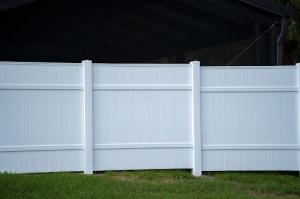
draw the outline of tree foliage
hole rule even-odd
[[[300,60],[300,0],[277,0],[277,2],[279,2],[287,6],[291,6],[293,8],[293,12],[292,16],[289,20],[289,24],[287,38],[287,44],[290,56],[294,62],[299,62]]]

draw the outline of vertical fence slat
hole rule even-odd
[[[193,163],[192,174],[195,176],[200,176],[202,175],[201,156],[201,128],[200,107],[200,62],[198,61],[192,61],[194,62],[190,62],[192,69],[192,122],[193,152]]]
[[[84,94],[84,173],[87,174],[92,174],[93,172],[93,127],[92,120],[93,122],[92,101],[92,93],[93,81],[92,76],[93,78],[92,71],[92,61],[88,60],[83,60],[85,61],[82,61],[83,68],[83,72]]]

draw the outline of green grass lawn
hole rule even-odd
[[[112,172],[101,173],[87,176],[80,173],[61,173],[39,174],[0,174],[0,198],[99,198],[231,198],[300,198],[300,178],[294,173],[254,172],[243,172],[207,173],[203,176],[198,178],[191,176],[190,171],[179,170],[159,171]]]

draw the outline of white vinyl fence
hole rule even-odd
[[[36,63],[0,62],[0,172],[15,172],[19,173],[36,172],[83,171],[88,174],[94,171],[153,169],[181,169],[191,168],[194,175],[199,176],[205,171],[279,170],[300,171],[299,94],[299,81],[300,73],[299,66],[249,67],[201,67],[197,61],[186,64],[95,64],[88,60],[81,63]]]

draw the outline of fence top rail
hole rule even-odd
[[[211,70],[218,69],[296,69],[296,65],[282,65],[278,66],[201,66],[202,69],[213,69]]]
[[[179,63],[171,64],[151,63],[94,63],[92,64],[96,67],[187,67],[192,66],[188,63],[183,63],[177,64]],[[221,69],[296,69],[297,64],[295,65],[290,65],[270,66],[201,66],[202,69],[210,69],[208,70]],[[0,61],[0,66],[3,65],[29,65],[50,66],[82,66],[82,63],[77,63],[57,62],[24,62],[4,61]]]
[[[178,64],[169,64],[153,63],[128,63],[124,64],[120,63],[93,63],[97,68],[97,66],[100,67],[187,67],[191,65],[186,63]]]
[[[80,63],[75,63],[59,62],[21,62],[5,61],[0,61],[0,66],[3,65],[31,65],[48,66],[62,66],[60,65],[65,66],[82,66],[82,64]]]

